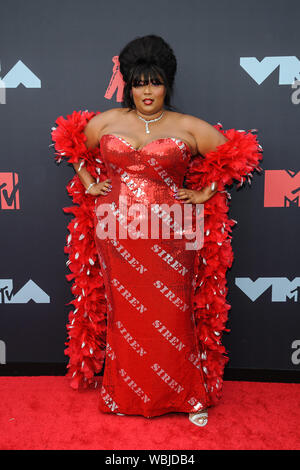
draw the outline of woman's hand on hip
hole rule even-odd
[[[217,191],[217,189],[212,190],[210,185],[200,190],[193,190],[185,188],[180,188],[175,195],[175,199],[180,200],[181,200],[186,203],[200,204],[205,202],[213,196]],[[216,186],[217,185],[213,186],[215,188]]]
[[[107,179],[103,181],[92,186],[89,192],[89,194],[93,195],[94,196],[107,195],[110,191],[112,186],[111,185],[111,180],[109,179]]]
[[[190,203],[197,204],[204,203],[206,199],[205,196],[202,191],[193,190],[184,188],[180,188],[174,197],[178,200],[182,200],[182,202],[186,203]]]

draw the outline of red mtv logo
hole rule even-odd
[[[120,71],[120,69],[119,56],[113,56],[112,60],[114,64],[111,79],[104,97],[110,100],[117,89],[117,102],[122,102],[123,100],[123,96],[125,81],[124,83],[123,77]]]
[[[265,170],[265,183],[264,206],[267,207],[300,207],[300,171],[286,170]]]
[[[20,209],[19,198],[19,185],[18,174],[14,172],[4,172],[0,174],[0,209]]]

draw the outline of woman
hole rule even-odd
[[[85,123],[71,122],[72,139],[68,148],[66,136],[69,124],[57,119],[58,127],[52,134],[60,157],[67,155],[75,169],[77,177],[68,188],[75,202],[79,202],[81,211],[88,213],[94,239],[93,254],[97,253],[102,281],[97,303],[103,310],[96,312],[88,298],[83,307],[84,314],[79,320],[77,311],[90,283],[90,272],[82,276],[86,263],[77,266],[73,293],[80,283],[75,312],[70,312],[69,365],[72,378],[80,376],[89,383],[106,358],[100,397],[100,411],[121,414],[140,414],[149,418],[170,412],[188,412],[190,421],[199,426],[207,425],[207,408],[214,403],[220,392],[223,368],[227,360],[220,338],[227,316],[228,307],[224,298],[227,291],[222,273],[232,262],[228,233],[232,224],[225,216],[228,193],[224,188],[235,178],[251,174],[260,159],[259,145],[251,134],[241,136],[235,131],[227,137],[216,128],[205,121],[193,116],[173,111],[170,102],[176,70],[176,59],[171,48],[161,37],[150,35],[135,39],[125,46],[119,55],[120,69],[125,83],[123,107],[87,116]],[[166,240],[160,230],[153,241],[149,235],[149,224],[154,212],[158,218],[162,218],[161,204],[179,208],[184,212],[184,204],[194,208],[203,203],[206,234],[203,250],[187,250],[185,238],[177,239],[174,230]],[[80,244],[75,229],[81,221],[81,240],[88,238],[83,230],[83,217],[74,211],[77,217],[70,229],[73,246],[69,237],[67,247],[72,265],[80,255]],[[125,225],[121,199],[133,208],[142,203],[143,209],[139,212],[140,236],[146,228],[147,236],[138,239],[128,236],[128,230],[135,223],[133,213],[127,210]],[[206,247],[222,248],[226,261],[218,265],[215,257],[207,268],[207,260],[204,256]],[[80,365],[79,349],[89,349]],[[81,147],[74,137],[74,128],[81,141]],[[126,238],[120,235],[122,228],[127,230]],[[219,239],[215,234],[222,221]],[[91,323],[96,325],[91,339]],[[84,196],[80,193],[79,184],[84,188]],[[96,314],[94,319],[89,316],[90,311]],[[233,160],[235,156],[239,156],[239,163]],[[195,211],[190,221],[195,222]],[[65,133],[58,133],[63,126]],[[222,157],[226,164],[222,167]],[[211,297],[211,288],[215,296]]]

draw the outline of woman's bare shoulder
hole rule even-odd
[[[188,131],[194,136],[198,136],[204,137],[213,135],[219,137],[220,133],[213,125],[207,121],[201,118],[197,117],[193,115],[186,114],[182,116],[182,121],[185,128]]]
[[[99,143],[99,137],[107,125],[112,122],[120,115],[120,110],[123,108],[111,108],[101,112],[97,114],[88,121],[83,131],[87,138],[87,147],[92,148],[96,147]]]
[[[198,133],[200,128],[204,130],[211,126],[208,122],[203,119],[197,117],[193,115],[184,113],[177,112],[171,111],[170,115],[174,121],[177,120],[180,124],[188,133],[193,134],[193,130],[197,129]]]
[[[105,125],[107,123],[112,119],[113,119],[119,114],[121,109],[123,108],[110,108],[110,109],[103,111],[102,111],[96,115],[92,118],[90,120],[88,124],[90,124],[90,127],[94,126],[98,127],[99,126]]]
[[[192,129],[192,128],[196,127],[199,129],[200,126],[201,128],[202,126],[203,130],[208,127],[212,125],[203,119],[190,114],[183,114],[182,113],[181,118],[183,122],[187,127],[188,128]]]
[[[113,108],[101,112],[90,119],[85,126],[83,131],[87,139],[86,144],[88,148],[93,148],[98,146],[99,142],[99,135],[101,132],[110,121],[112,119],[115,117],[117,112],[115,108]]]
[[[193,136],[196,142],[198,152],[203,155],[208,152],[215,149],[219,145],[224,144],[228,139],[218,130],[211,124],[205,120],[192,115],[184,115],[183,120],[185,129]]]

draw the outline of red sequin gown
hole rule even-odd
[[[200,363],[201,353],[197,340],[192,306],[193,298],[192,284],[195,260],[195,250],[186,248],[187,238],[174,238],[175,225],[168,218],[164,219],[161,204],[178,205],[183,214],[183,201],[174,199],[175,191],[183,187],[183,178],[191,157],[190,149],[183,141],[171,137],[153,140],[138,150],[121,137],[109,133],[101,138],[100,151],[107,170],[107,176],[111,179],[112,189],[107,195],[96,197],[94,215],[95,241],[106,291],[107,311],[106,355],[103,379],[100,391],[100,411],[152,417],[171,412],[196,412],[208,405],[207,388]],[[148,238],[131,238],[129,226],[141,213],[147,222]],[[161,221],[157,238],[151,238],[151,225],[155,215]],[[169,220],[170,238],[162,236],[162,227]],[[129,209],[134,204],[141,204],[143,208],[134,214]],[[145,225],[137,225],[135,229],[145,231]],[[126,235],[121,237],[121,230],[126,230]],[[115,222],[115,234],[112,228]]]
[[[222,130],[222,123],[214,125],[228,140],[204,155],[193,156],[185,143],[172,137],[154,140],[138,151],[120,136],[104,135],[98,147],[87,150],[84,129],[89,120],[101,112],[75,110],[70,114],[57,118],[51,131],[56,161],[82,164],[97,182],[110,178],[112,182],[112,190],[108,195],[96,197],[87,193],[77,173],[66,186],[74,205],[63,208],[64,213],[74,215],[69,223],[64,251],[68,254],[68,269],[67,280],[72,282],[71,288],[73,309],[69,311],[68,334],[65,353],[69,358],[67,375],[74,390],[100,385],[100,410],[104,412],[154,416],[173,411],[192,412],[217,404],[222,394],[224,367],[229,358],[222,341],[230,306],[227,300],[227,286],[226,273],[234,258],[231,245],[232,229],[236,221],[228,217],[230,194],[226,189],[236,182],[238,187],[251,182],[254,171],[261,172],[262,148],[255,135],[257,128],[249,131],[232,129]],[[170,207],[196,206],[172,198],[176,190],[183,185],[189,189],[201,190],[216,181],[218,192],[204,204],[204,243],[192,250],[186,250],[186,239],[161,236],[135,239],[118,235],[118,229],[124,226],[123,201],[126,208],[134,207],[132,203],[141,203],[146,215],[150,216],[152,203],[157,216],[162,215],[163,203]],[[105,228],[105,214],[101,214],[101,206],[106,202],[116,222],[116,233],[105,240],[100,234]],[[102,385],[97,374],[102,374],[104,364],[104,375]],[[126,224],[136,220],[131,215]],[[120,200],[122,211],[118,213]]]

